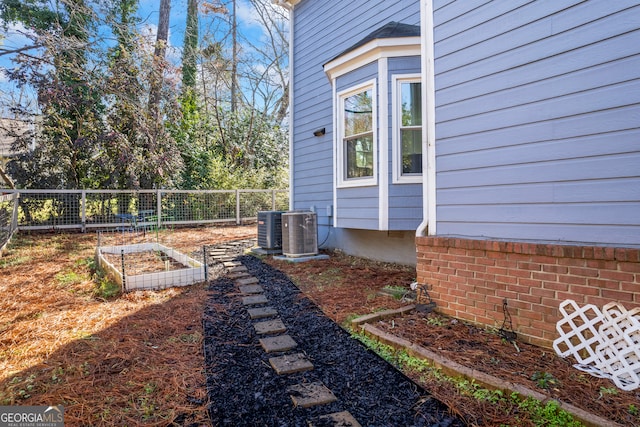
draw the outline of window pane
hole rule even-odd
[[[419,129],[414,129],[401,131],[402,143],[402,174],[418,174],[422,173],[422,144],[421,137],[423,132]]]
[[[346,140],[346,164],[347,178],[352,178],[369,177],[373,176],[373,136],[370,134],[355,138]]]
[[[348,97],[344,99],[344,122],[345,136],[355,135],[372,131],[372,88]]]
[[[421,126],[422,122],[421,103],[421,83],[402,83],[401,86],[402,122],[402,126]]]

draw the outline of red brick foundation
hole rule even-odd
[[[499,328],[504,318],[502,308],[503,301],[506,297],[514,328],[521,340],[550,348],[557,335],[555,327],[560,315],[558,309],[559,304],[566,299],[573,299],[580,305],[593,304],[601,308],[604,304],[614,301],[619,302],[627,308],[640,307],[640,249],[584,246],[575,246],[468,239],[447,237],[417,237],[417,282],[429,285],[428,289],[440,312],[477,324]]]

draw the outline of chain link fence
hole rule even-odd
[[[19,194],[13,192],[13,194],[0,195],[0,255],[1,255],[17,228],[18,224],[17,222],[18,214]]]
[[[89,228],[100,229],[118,228],[135,229],[152,229],[180,225],[196,225],[216,223],[231,223],[240,224],[257,220],[257,211],[272,210],[288,210],[289,202],[289,190],[141,190],[137,191],[117,190],[3,190],[7,195],[2,197],[8,199],[14,197],[12,217],[18,228],[22,230],[38,230],[79,229],[83,231]],[[4,214],[4,204],[0,204],[0,215]]]

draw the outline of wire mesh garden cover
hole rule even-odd
[[[628,391],[634,390],[640,387],[640,308],[635,308],[629,311],[619,303],[613,302],[606,304],[601,310],[591,303],[581,307],[574,300],[566,300],[560,304],[559,309],[563,317],[555,326],[560,336],[554,341],[553,346],[558,355],[562,357],[573,356],[578,363],[574,367],[595,376],[612,380],[618,388]]]
[[[204,281],[206,277],[206,267],[203,263],[164,245],[157,243],[139,243],[135,244],[110,246],[98,246],[96,252],[97,263],[112,279],[122,286],[124,291],[143,289],[160,289],[175,286],[185,286]]]

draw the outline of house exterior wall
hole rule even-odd
[[[380,230],[380,192],[377,186],[336,189],[334,171],[334,89],[322,66],[376,29],[391,21],[419,25],[419,2],[403,0],[360,0],[345,2],[302,0],[292,9],[293,33],[291,54],[292,70],[292,98],[291,203],[291,209],[313,209],[318,213],[319,243],[324,243],[323,247],[338,247],[354,255],[366,255],[375,259],[415,264],[415,243],[412,238],[406,238],[419,222],[421,201],[409,200],[416,196],[422,197],[419,184],[403,188],[389,194],[389,230],[408,230],[402,237],[374,230]],[[373,63],[356,72],[337,78],[336,91],[358,81],[377,78],[378,64]],[[401,255],[389,254],[387,243],[397,248]],[[404,210],[404,206],[417,212],[413,219]],[[313,132],[325,128],[325,135],[314,137]],[[407,65],[400,62],[395,66],[401,68]],[[335,13],[339,2],[340,13]],[[383,126],[390,126],[385,119]]]
[[[640,245],[640,30],[640,5],[635,1],[573,1],[546,2],[436,2],[434,9],[436,112],[436,170],[437,234],[538,241],[583,242],[610,245]]]
[[[412,264],[406,232],[374,231],[382,222],[375,193],[354,188],[342,193],[334,190],[333,89],[321,66],[371,31],[389,21],[418,24],[418,7],[431,8],[433,38],[434,112],[428,132],[435,131],[427,155],[435,157],[435,180],[426,180],[422,194],[414,185],[388,186],[388,230],[401,230],[428,218],[428,236],[417,236],[417,280],[428,285],[441,312],[490,326],[500,326],[503,319],[502,304],[506,300],[519,338],[550,347],[559,317],[558,306],[565,298],[598,305],[617,300],[628,308],[640,306],[640,144],[640,5],[635,1],[579,0],[490,2],[485,0],[458,2],[446,0],[340,2],[341,14],[331,13],[337,3],[303,0],[294,7],[292,201],[295,209],[316,208],[321,223],[320,240],[353,254]],[[385,62],[389,77],[383,87],[391,101],[391,74],[412,68],[411,57]],[[429,215],[419,212],[414,202],[423,194],[429,194]],[[313,130],[323,127],[328,131],[323,137],[312,137]],[[385,180],[392,183],[392,163],[387,163]],[[391,123],[379,118],[378,124],[392,133]],[[340,229],[341,213],[349,227]],[[338,228],[334,228],[334,212],[338,211]]]
[[[436,234],[417,237],[417,279],[428,286],[440,311],[476,323],[499,327],[504,319],[502,305],[505,299],[519,338],[550,347],[557,334],[555,324],[560,319],[559,304],[566,299],[599,306],[615,300],[629,309],[640,305],[640,99],[640,5],[630,1],[611,2],[603,1],[511,2],[434,2],[434,35],[436,192]]]

